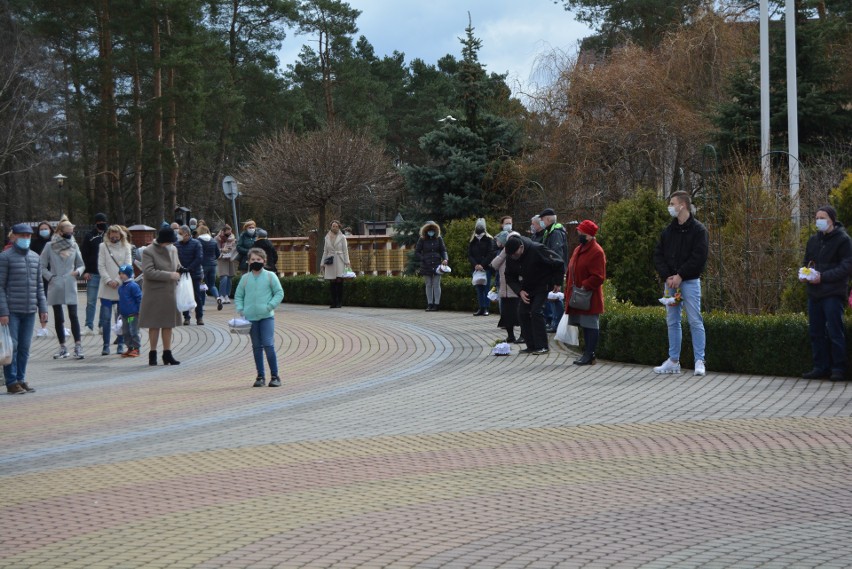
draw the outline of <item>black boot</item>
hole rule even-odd
[[[342,308],[344,284],[343,281],[339,281],[335,284],[337,284],[336,308]]]
[[[584,366],[587,365],[594,365],[596,362],[595,352],[585,352],[582,357],[572,363],[576,365]]]
[[[164,350],[162,357],[164,365],[178,365],[181,363],[174,359],[170,350]]]
[[[149,351],[149,364],[150,366],[154,366],[158,365],[157,362],[157,351],[151,350],[153,351]]]

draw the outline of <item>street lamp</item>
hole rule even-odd
[[[68,178],[60,173],[53,178],[56,180],[58,192],[59,214],[60,219],[63,215],[62,208],[62,193],[64,181]]]

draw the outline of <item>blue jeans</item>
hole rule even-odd
[[[551,321],[550,326],[557,330],[561,319],[564,314],[565,310],[564,302],[560,300],[554,301],[548,301],[548,303],[551,307]]]
[[[206,296],[209,295],[217,299],[220,295],[219,291],[216,286],[216,277],[217,267],[215,266],[204,268],[204,281],[208,288],[207,294],[202,294],[201,296],[202,304],[204,304]]]
[[[200,292],[200,286],[202,278],[201,273],[196,275],[190,275],[192,283],[194,295],[194,299],[196,302],[195,313],[196,319],[203,318],[204,293]],[[190,311],[184,311],[183,314],[184,319],[190,319]]]
[[[682,301],[679,305],[667,307],[667,318],[669,349],[669,358],[674,361],[679,361],[682,341],[681,314],[683,309],[686,314],[691,333],[694,356],[695,360],[705,360],[705,354],[706,338],[702,315],[700,310],[701,298],[701,284],[699,278],[681,282],[680,288]],[[673,295],[674,291],[668,290],[669,294]]]
[[[85,322],[85,326],[93,330],[98,301],[98,292],[100,280],[100,276],[97,274],[90,274],[90,278],[87,284],[86,291],[87,301]]]
[[[831,297],[819,299],[808,297],[809,330],[812,346],[814,368],[824,373],[831,371],[845,373],[847,365],[845,330],[843,315],[846,299],[839,297]]]
[[[11,364],[2,367],[7,388],[17,383],[25,382],[26,370],[35,323],[36,313],[9,313],[9,330],[12,337],[13,354]]]
[[[219,291],[220,295],[224,298],[229,298],[231,290],[231,276],[224,275],[220,277],[219,284]]]
[[[270,369],[271,376],[278,376],[278,371],[277,358],[274,343],[274,316],[260,320],[251,322],[250,334],[253,352],[258,377],[265,377],[263,358],[264,352]]]
[[[488,310],[491,301],[486,297],[491,287],[493,273],[493,269],[489,266],[486,270],[486,276],[487,280],[485,285],[475,285],[475,288],[477,296],[478,308]]]
[[[109,348],[110,344],[113,307],[114,306],[118,305],[118,300],[110,300],[101,298],[100,320],[99,323],[102,329],[103,344],[104,348]],[[123,335],[117,335],[118,344],[123,344],[124,340]]]

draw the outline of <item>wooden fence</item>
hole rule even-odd
[[[362,236],[346,236],[352,270],[359,274],[386,275],[399,275],[404,271],[407,261],[405,246],[397,244],[390,236]],[[291,276],[317,273],[317,256],[321,255],[322,239],[317,247],[315,234],[309,237],[272,238],[268,239],[275,247],[278,253],[277,271],[280,276]]]

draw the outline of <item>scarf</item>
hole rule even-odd
[[[66,239],[58,232],[52,237],[50,245],[53,249],[63,260],[75,254],[76,244],[75,239]]]

